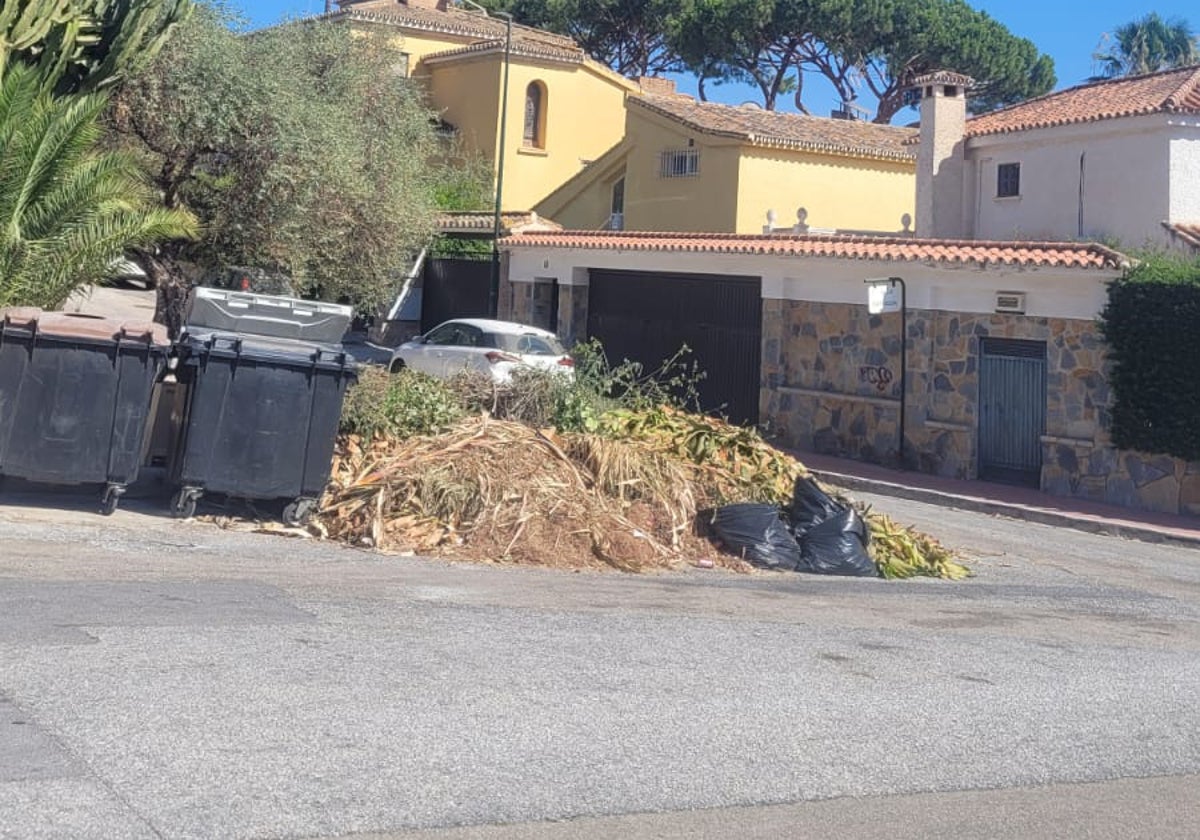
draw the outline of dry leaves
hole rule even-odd
[[[566,436],[484,416],[467,421],[440,436],[366,442],[354,437],[343,438],[335,456],[330,485],[313,526],[329,538],[391,552],[402,551],[460,556],[474,559],[562,567],[612,567],[628,571],[676,567],[692,556],[713,554],[706,542],[691,531],[697,504],[691,484],[679,466],[646,449],[622,442],[582,436]]]

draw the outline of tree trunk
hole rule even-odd
[[[184,313],[189,287],[187,280],[177,260],[168,254],[139,251],[134,254],[134,259],[144,271],[156,290],[156,306],[154,321],[165,325],[171,340],[177,339],[182,330]]]
[[[883,97],[879,100],[877,112],[873,120],[874,123],[879,124],[886,125],[890,124],[892,119],[904,106],[902,95],[898,93]]]
[[[799,113],[810,116],[810,112],[804,104],[802,99],[804,90],[802,71],[798,70],[796,80],[796,86],[794,94],[794,106]]]

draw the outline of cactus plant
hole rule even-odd
[[[0,74],[13,58],[35,66],[45,83],[60,93],[93,91],[111,86],[153,59],[174,27],[191,13],[194,0],[4,0],[0,12]]]

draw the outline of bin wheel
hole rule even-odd
[[[282,515],[282,522],[289,527],[302,527],[308,523],[317,506],[316,499],[297,499],[285,506]]]
[[[183,488],[176,492],[171,500],[170,510],[171,516],[175,518],[186,519],[190,518],[194,516],[197,505],[198,498],[193,491]]]
[[[121,496],[125,493],[125,488],[117,485],[108,485],[102,495],[100,513],[105,516],[110,516],[117,510]]]

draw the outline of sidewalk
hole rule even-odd
[[[1057,526],[1151,542],[1166,542],[1200,549],[1200,518],[1142,511],[1078,499],[1050,495],[1034,489],[987,482],[946,478],[813,453],[791,452],[823,482],[850,491],[857,490]]]

